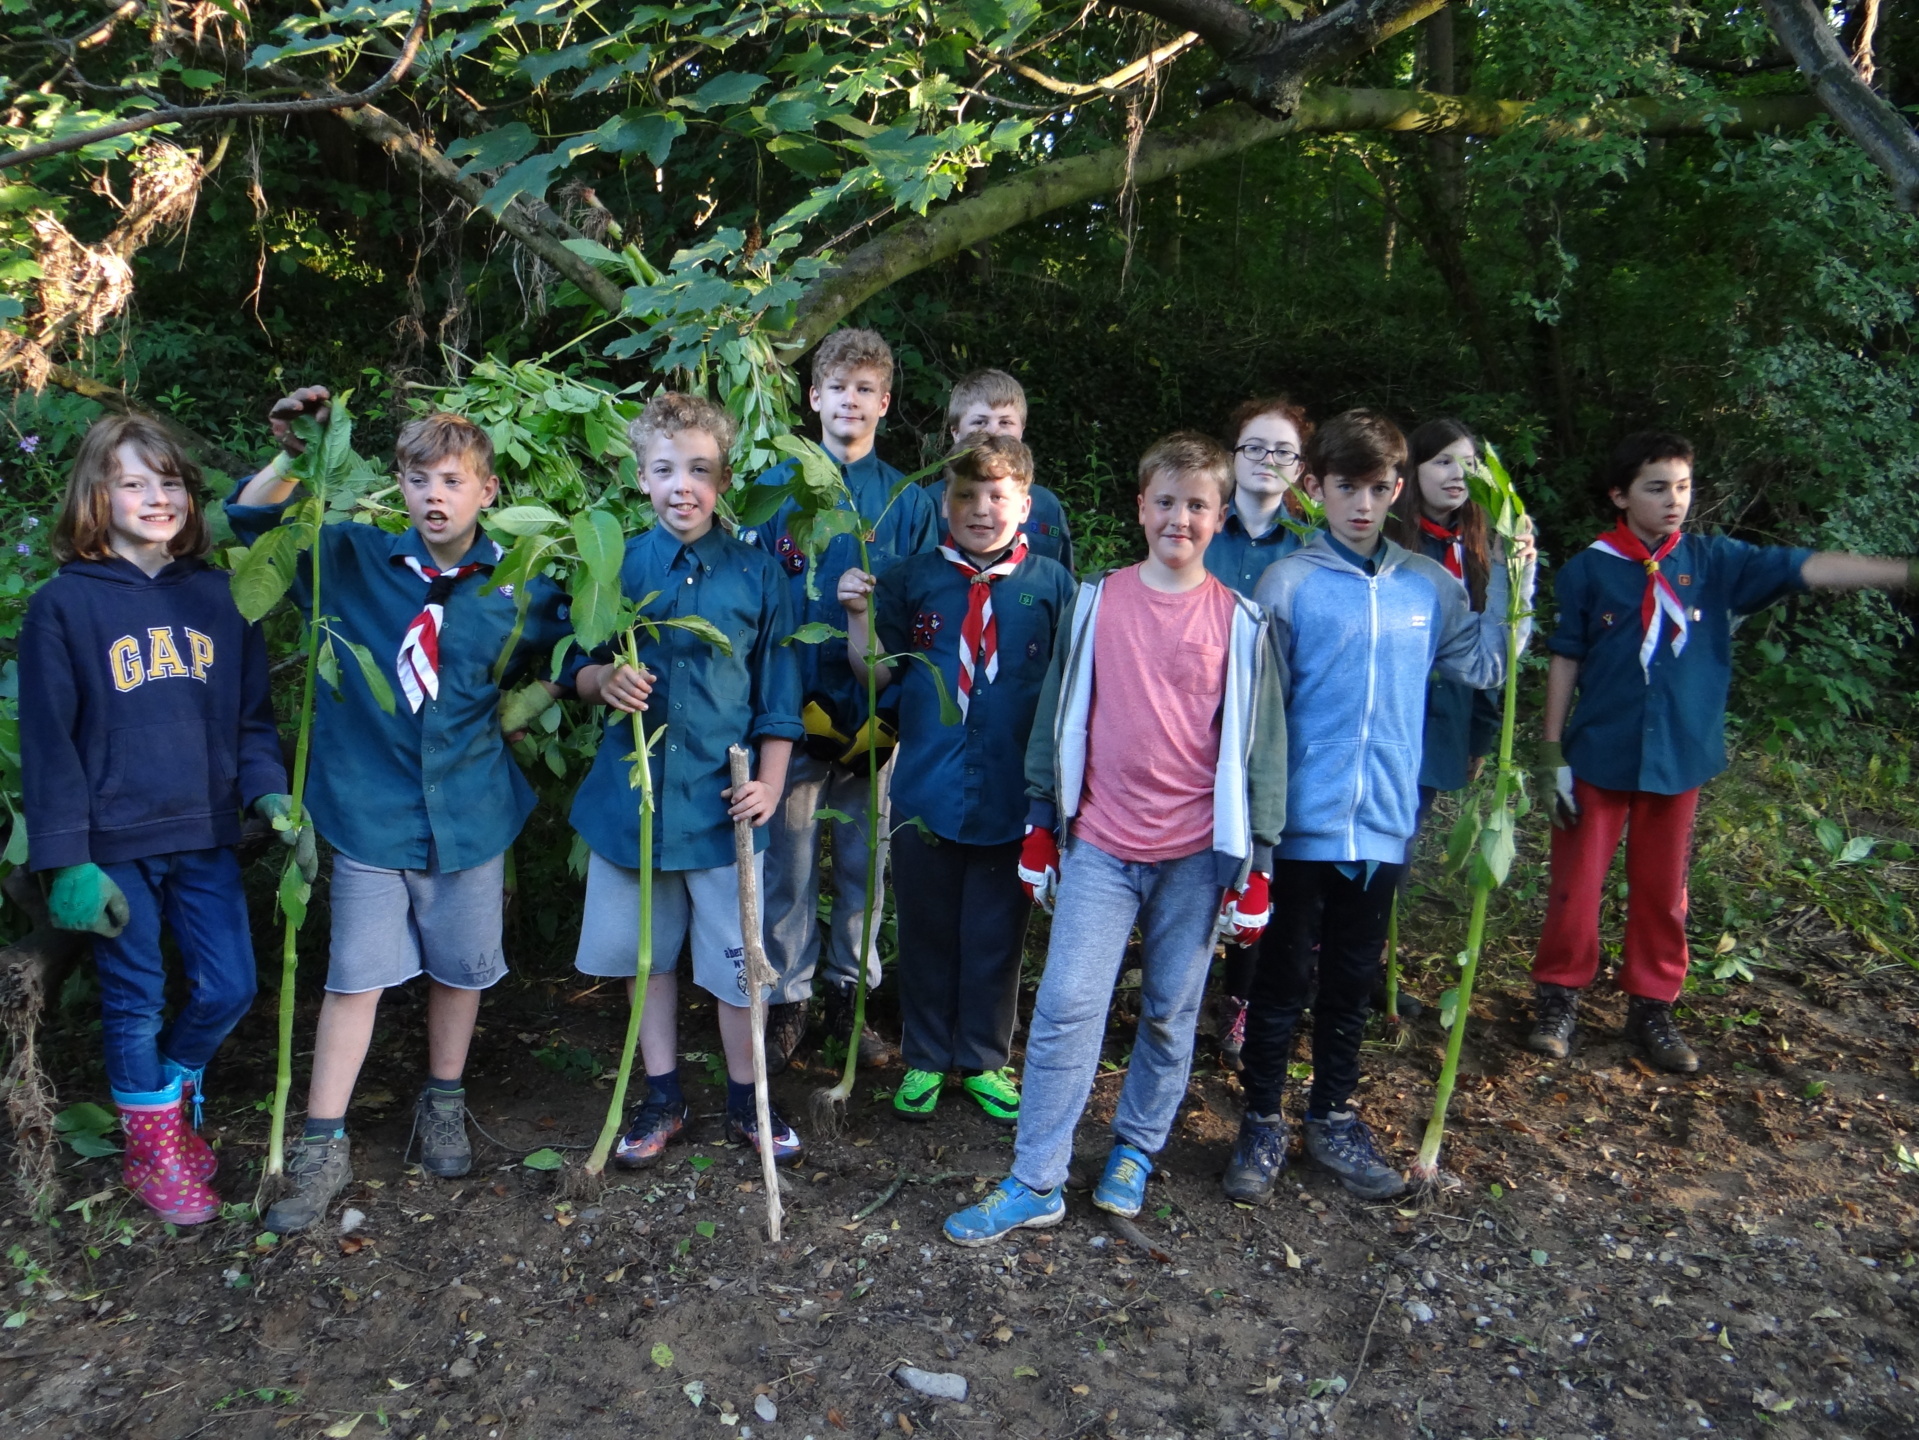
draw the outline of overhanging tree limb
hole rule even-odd
[[[1537,117],[1528,103],[1477,96],[1322,87],[1305,91],[1290,118],[1273,118],[1236,103],[1219,107],[1178,128],[1145,135],[1133,163],[1134,184],[1147,185],[1221,160],[1261,143],[1293,134],[1359,131],[1502,134],[1526,124],[1542,125],[1550,134],[1584,138],[1624,128],[1653,138],[1718,133],[1731,137],[1805,126],[1822,112],[1810,96],[1774,96],[1689,103],[1636,98],[1581,116]],[[891,227],[851,252],[808,286],[798,305],[795,323],[779,345],[783,359],[796,360],[858,305],[899,280],[1049,212],[1114,192],[1126,178],[1127,156],[1117,145],[1060,160],[988,184],[977,193]]]
[[[407,74],[423,38],[430,11],[430,0],[420,0],[411,26],[399,54],[387,71],[366,88],[349,94],[330,89],[325,95],[285,101],[247,101],[187,107],[165,106],[90,129],[0,154],[0,170],[26,165],[125,134],[162,125],[319,112],[366,106]]]
[[[1823,8],[1807,0],[1762,0],[1771,28],[1811,83],[1812,89],[1824,107],[1889,178],[1898,204],[1907,211],[1919,210],[1919,138],[1904,117],[1866,83],[1827,22]]]

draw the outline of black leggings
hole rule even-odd
[[[1379,863],[1367,884],[1363,867],[1357,880],[1345,878],[1334,862],[1276,860],[1272,884],[1273,920],[1263,938],[1253,984],[1242,1058],[1247,1113],[1271,1114],[1279,1111],[1300,1014],[1311,1004],[1313,1011],[1313,1080],[1306,1109],[1316,1117],[1344,1108],[1358,1082],[1360,1049],[1372,997],[1381,979],[1381,960],[1394,896],[1405,865]]]

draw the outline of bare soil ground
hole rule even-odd
[[[723,1091],[689,1062],[696,1141],[588,1202],[564,1202],[559,1179],[519,1163],[540,1146],[585,1146],[598,1124],[622,1017],[615,995],[574,977],[512,980],[488,1003],[469,1081],[481,1148],[473,1175],[455,1184],[427,1180],[400,1162],[423,1042],[416,1001],[390,1003],[354,1122],[358,1225],[263,1244],[250,1218],[170,1236],[115,1194],[116,1161],[75,1162],[67,1194],[97,1197],[51,1232],[15,1212],[0,1239],[13,1253],[15,1327],[0,1333],[0,1426],[13,1437],[600,1436],[1219,1436],[1827,1436],[1903,1440],[1919,1435],[1919,1180],[1897,1165],[1918,1096],[1914,977],[1809,907],[1785,906],[1766,935],[1773,969],[1719,997],[1695,996],[1688,1024],[1706,1059],[1696,1078],[1651,1073],[1617,1038],[1624,998],[1601,988],[1572,1059],[1554,1064],[1517,1048],[1528,924],[1488,960],[1445,1159],[1462,1184],[1429,1200],[1368,1207],[1302,1164],[1269,1208],[1234,1207],[1217,1190],[1239,1111],[1237,1084],[1206,1058],[1137,1226],[1113,1226],[1076,1194],[1065,1226],[973,1252],[943,1242],[938,1220],[1005,1172],[1011,1141],[961,1099],[924,1126],[898,1122],[885,1100],[898,1069],[863,1072],[845,1136],[818,1137],[791,1185],[785,1241],[766,1245],[756,1163],[720,1143]],[[1444,1038],[1430,1015],[1369,1050],[1361,1105],[1396,1152],[1411,1160]],[[250,1198],[266,1120],[253,1107],[212,1113],[230,1199]],[[234,1041],[219,1076],[225,1096],[263,1094],[270,1084],[271,1017],[263,1008]],[[1429,999],[1459,926],[1450,903],[1418,902],[1405,928]],[[1117,1078],[1102,1078],[1079,1138],[1082,1183],[1102,1160]],[[831,1072],[817,1058],[775,1081],[776,1099],[796,1121]],[[902,1363],[966,1378],[965,1401],[927,1399],[894,1377]],[[691,1012],[682,1029],[687,1051],[717,1050],[710,1012]],[[1107,1053],[1122,1062],[1131,1027],[1122,989]]]

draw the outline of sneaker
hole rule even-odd
[[[769,1109],[769,1116],[775,1165],[787,1166],[798,1165],[804,1154],[804,1146],[796,1132],[780,1118],[776,1110]],[[738,1146],[750,1146],[756,1154],[760,1151],[756,1117],[753,1113],[741,1116],[729,1112],[726,1121],[728,1143]]]
[[[952,1243],[969,1248],[984,1246],[1014,1230],[1022,1228],[1048,1228],[1059,1224],[1066,1216],[1063,1187],[1057,1185],[1048,1191],[1035,1191],[1009,1175],[978,1203],[949,1216],[942,1226],[943,1233]]]
[[[855,986],[827,984],[825,988],[825,1019],[828,1034],[844,1044],[850,1041],[853,1012],[856,999]],[[895,1052],[868,1024],[860,1031],[858,1066],[866,1068],[875,1068],[888,1064]]]
[[[656,1161],[671,1142],[683,1136],[690,1119],[690,1108],[685,1100],[670,1101],[649,1093],[616,1144],[613,1159],[621,1168],[636,1169],[645,1167]]]
[[[974,1099],[989,1120],[1009,1127],[1018,1123],[1020,1111],[1020,1094],[1010,1066],[966,1076],[961,1080],[961,1088]]]
[[[471,1168],[472,1153],[465,1126],[465,1091],[445,1092],[429,1086],[423,1089],[416,1103],[412,1133],[405,1153],[411,1154],[415,1139],[419,1142],[419,1160],[423,1171],[438,1178],[453,1179],[465,1176]]]
[[[1535,985],[1534,1024],[1526,1043],[1530,1049],[1557,1059],[1567,1058],[1575,1032],[1579,993],[1578,989],[1542,982]]]
[[[1219,1060],[1224,1069],[1236,1074],[1243,1071],[1241,1055],[1245,1039],[1248,1000],[1233,996],[1224,996],[1223,1001],[1222,1016],[1227,1021],[1219,1033]]]
[[[1269,1197],[1277,1179],[1287,1165],[1290,1139],[1290,1131],[1282,1114],[1258,1115],[1246,1113],[1221,1184],[1228,1199],[1243,1203],[1263,1202]]]
[[[933,1118],[945,1077],[937,1072],[909,1069],[894,1093],[893,1100],[894,1108],[902,1117],[913,1120],[927,1120]]]
[[[1137,1216],[1144,1204],[1146,1182],[1153,1170],[1153,1163],[1144,1152],[1129,1144],[1117,1142],[1109,1154],[1103,1175],[1093,1191],[1092,1202],[1096,1208],[1127,1218]]]
[[[313,1136],[303,1138],[288,1157],[287,1174],[296,1190],[271,1206],[263,1220],[265,1229],[282,1236],[299,1233],[313,1226],[325,1213],[331,1202],[352,1180],[348,1137],[343,1134],[335,1137]]]
[[[767,1072],[771,1076],[782,1072],[802,1045],[808,1028],[808,1001],[769,1004],[765,1028],[765,1049]]]
[[[1319,1120],[1309,1116],[1305,1122],[1305,1149],[1308,1156],[1337,1177],[1344,1188],[1363,1199],[1376,1200],[1388,1199],[1403,1193],[1408,1186],[1402,1174],[1388,1164],[1378,1150],[1369,1127],[1351,1111],[1334,1112]]]
[[[1630,997],[1625,1033],[1628,1039],[1637,1042],[1654,1066],[1671,1073],[1693,1073],[1699,1069],[1699,1058],[1680,1033],[1675,1023],[1671,1004],[1639,996]]]

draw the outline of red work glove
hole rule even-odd
[[[1060,851],[1054,834],[1050,829],[1028,825],[1018,861],[1018,876],[1030,899],[1048,913],[1053,912],[1055,892],[1059,881]]]
[[[1255,871],[1249,874],[1243,890],[1228,889],[1223,900],[1216,930],[1217,936],[1239,946],[1251,946],[1259,940],[1272,917],[1268,875]]]

